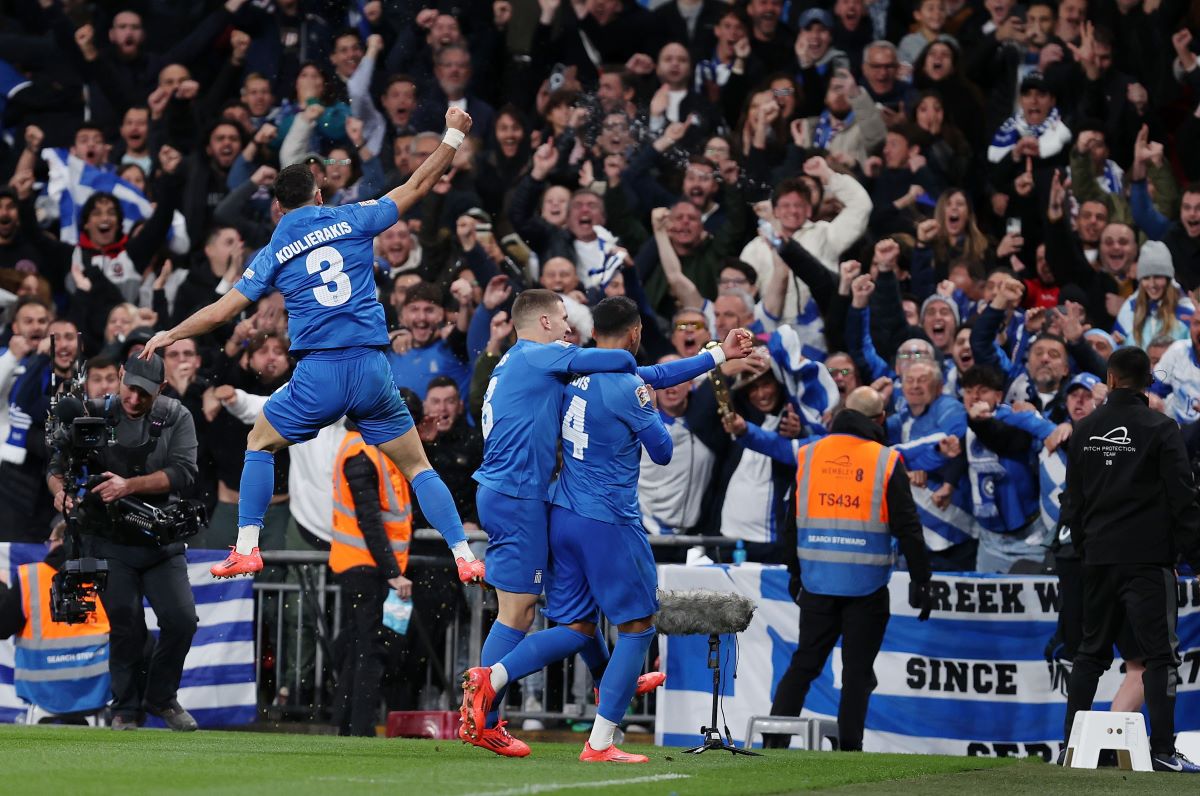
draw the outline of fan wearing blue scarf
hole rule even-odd
[[[1044,159],[1056,157],[1072,139],[1072,133],[1062,120],[1057,107],[1055,95],[1040,72],[1031,72],[1021,81],[1020,88],[1019,109],[1015,115],[1007,119],[996,132],[988,149],[988,161],[998,165],[1007,157]]]

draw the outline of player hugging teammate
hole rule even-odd
[[[623,753],[613,745],[614,731],[635,693],[652,691],[665,680],[659,672],[638,676],[654,634],[657,580],[653,556],[640,520],[636,494],[642,446],[659,465],[669,462],[673,445],[654,402],[654,390],[686,382],[733,358],[745,357],[752,350],[752,335],[736,328],[723,344],[688,359],[638,369],[633,355],[640,347],[642,324],[635,302],[618,296],[600,301],[593,313],[597,349],[583,350],[564,342],[569,329],[562,299],[549,290],[528,290],[519,295],[511,311],[518,340],[498,364],[485,394],[482,421],[485,444],[483,464],[477,473],[479,518],[489,537],[487,580],[498,591],[499,615],[482,647],[482,664],[465,673],[460,738],[504,756],[526,757],[530,747],[509,734],[495,712],[507,684],[579,652],[598,683],[598,716],[580,758],[584,761],[647,762],[645,756]],[[527,637],[538,596],[546,589],[546,615],[558,625]],[[610,657],[606,641],[597,630],[601,612],[619,628],[618,641]],[[556,485],[550,486],[561,436],[563,467]]]

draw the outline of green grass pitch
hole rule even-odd
[[[288,796],[391,792],[424,796],[522,796],[526,794],[625,794],[663,796],[766,794],[806,792],[981,795],[985,794],[1130,793],[1184,792],[1190,785],[1169,774],[1138,774],[1108,770],[1092,772],[1069,771],[1036,762],[909,755],[815,753],[772,751],[760,758],[732,757],[727,753],[681,754],[680,750],[630,744],[625,749],[651,755],[651,763],[643,765],[584,764],[575,760],[582,745],[535,743],[531,758],[510,761],[456,742],[368,739],[238,732],[204,732],[188,735],[157,731],[120,732],[76,728],[0,726],[0,793],[13,794],[281,794]]]

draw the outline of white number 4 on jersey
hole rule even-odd
[[[584,457],[584,452],[588,445],[588,435],[585,430],[586,401],[578,396],[574,396],[563,418],[561,432],[563,440],[573,445],[572,456],[581,461]]]

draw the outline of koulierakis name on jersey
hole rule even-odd
[[[349,222],[341,221],[309,233],[299,240],[285,245],[276,252],[277,261],[282,264],[314,246],[339,237],[351,234],[353,230]]]

